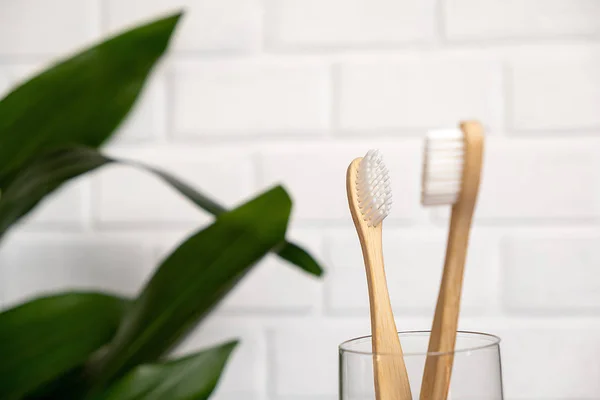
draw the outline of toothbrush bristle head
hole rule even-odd
[[[425,140],[421,200],[422,205],[427,206],[452,205],[458,201],[461,192],[463,168],[465,152],[465,141],[463,132],[458,129],[450,129],[430,131],[427,135]]]
[[[377,150],[369,150],[360,162],[357,171],[356,187],[359,206],[362,216],[369,226],[378,226],[389,213],[391,209],[392,201],[392,196],[389,172],[383,161],[381,153]]]

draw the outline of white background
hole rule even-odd
[[[184,5],[187,11],[166,61],[158,68],[132,116],[107,148],[108,153],[142,160],[167,168],[232,206],[276,182],[283,182],[295,200],[291,237],[307,245],[327,267],[326,278],[320,282],[273,258],[264,261],[185,345],[183,351],[235,337],[243,338],[215,398],[255,400],[337,399],[337,343],[369,332],[365,278],[359,248],[345,200],[344,175],[347,164],[373,147],[380,147],[392,171],[395,207],[385,226],[385,253],[398,329],[428,329],[441,271],[448,209],[422,209],[419,203],[422,134],[430,128],[453,127],[463,118],[478,118],[485,124],[488,135],[482,190],[468,259],[461,328],[500,334],[502,338],[506,399],[600,399],[600,40],[600,0],[124,0],[0,0],[0,90],[5,90],[51,60],[134,23]],[[133,295],[161,258],[184,236],[211,220],[155,179],[124,167],[111,167],[68,185],[3,242],[0,254],[0,301],[6,307],[34,294],[66,288],[103,288]]]

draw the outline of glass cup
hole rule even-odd
[[[503,395],[501,361],[499,344],[501,339],[496,336],[483,333],[459,331],[457,334],[455,351],[446,353],[427,353],[430,331],[408,331],[399,333],[404,355],[404,359],[410,383],[413,400],[418,400],[426,357],[454,357],[448,400],[503,400]],[[375,400],[373,367],[374,357],[397,357],[397,355],[381,354],[373,354],[371,336],[364,336],[344,342],[339,347],[339,358],[340,400]]]

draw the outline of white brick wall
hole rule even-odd
[[[167,79],[163,70],[159,69],[151,78],[146,87],[142,98],[135,111],[128,115],[127,119],[121,127],[118,136],[111,140],[118,143],[121,142],[143,143],[153,141],[163,141],[167,134],[167,123],[165,110],[167,106]]]
[[[431,0],[415,1],[411,0],[268,0],[267,17],[266,23],[269,30],[268,43],[276,48],[358,46],[377,44],[390,45],[433,40],[435,30],[435,2]]]
[[[216,396],[217,400],[332,400],[337,398],[337,343],[369,332],[364,269],[346,203],[344,181],[347,164],[373,146],[382,149],[392,172],[395,204],[385,231],[385,253],[392,299],[400,329],[428,329],[440,275],[448,217],[448,209],[422,209],[419,204],[422,134],[429,128],[455,125],[462,118],[479,118],[489,131],[481,196],[467,264],[461,328],[496,333],[502,337],[506,400],[543,400],[600,399],[600,318],[600,223],[600,2],[591,0],[191,0],[79,0],[0,0],[0,93],[56,57],[135,22],[181,8],[187,9],[168,60],[157,70],[134,111],[107,150],[111,155],[143,161],[168,169],[232,206],[275,182],[283,182],[295,198],[291,237],[307,245],[328,267],[324,282],[306,276],[269,256],[178,350],[178,354],[234,337],[243,338]],[[127,167],[110,167],[70,184],[49,199],[3,243],[0,253],[0,305],[8,306],[32,294],[66,288],[99,288],[133,295],[159,261],[178,241],[211,219],[156,179]]]
[[[446,231],[427,229],[389,229],[384,239],[384,246],[386,253],[387,277],[392,303],[395,310],[402,315],[416,315],[429,316],[433,314],[440,280],[430,277],[440,277],[444,259]],[[355,232],[335,230],[328,234],[327,240],[328,264],[330,268],[331,279],[327,282],[328,296],[326,306],[333,313],[345,314],[362,312],[366,314],[369,308],[364,269],[361,252]],[[496,241],[478,230],[474,235],[472,243],[473,248],[468,257],[463,304],[465,314],[479,313],[488,309],[495,303],[495,289],[498,283],[495,278],[497,267]],[[401,323],[399,329],[412,329]]]
[[[591,138],[577,139],[565,137],[559,139],[551,138],[542,141],[527,139],[519,140],[489,139],[487,147],[486,162],[481,190],[480,207],[477,216],[479,220],[495,221],[510,220],[514,222],[524,222],[528,220],[571,220],[588,221],[598,216],[600,209],[600,165],[597,157],[600,141]]]
[[[241,135],[266,133],[273,134],[285,134],[291,132],[303,135],[311,131],[326,130],[329,126],[329,74],[327,65],[310,65],[263,62],[208,61],[179,63],[173,67],[173,133],[177,138],[199,135]]]
[[[600,31],[596,18],[600,10],[600,3],[594,0],[447,0],[444,5],[444,16],[445,32],[450,40],[480,40],[506,38],[527,40],[547,37],[552,38],[571,36],[597,35]]]
[[[600,78],[597,73],[600,63],[600,57],[594,53],[584,55],[580,57],[561,57],[560,53],[551,58],[537,59],[533,57],[520,60],[514,63],[510,82],[512,107],[510,111],[512,115],[511,122],[515,129],[521,131],[539,131],[579,129],[595,129],[600,123],[600,117],[597,112],[600,102]]]
[[[208,221],[210,217],[186,199],[181,197],[156,177],[128,166],[112,165],[95,174],[92,184],[92,205],[93,217],[98,224],[111,226],[141,225],[148,226],[153,224],[170,225],[184,224],[189,225]],[[233,205],[250,196],[255,186],[253,166],[249,155],[239,151],[207,151],[201,152],[184,149],[170,151],[165,149],[153,148],[140,151],[131,150],[115,151],[110,153],[118,158],[132,159],[168,170],[185,181],[222,200],[224,204]],[[145,194],[139,199],[138,194]],[[227,181],[230,185],[222,185]]]
[[[535,235],[509,235],[504,244],[503,274],[506,284],[503,289],[505,306],[516,312],[536,312],[590,313],[600,309],[600,281],[596,280],[597,268],[600,262],[600,250],[597,245],[599,238],[596,234],[583,233],[569,234],[557,230]]]
[[[0,26],[0,55],[7,56],[29,56],[42,54],[46,55],[66,52],[77,46],[81,46],[88,43],[99,36],[99,13],[98,2],[91,0],[58,0],[51,2],[40,0],[17,1],[3,2],[0,15],[2,19]]]
[[[457,118],[472,118],[477,115],[486,125],[496,127],[501,117],[501,72],[498,64],[471,56],[465,57],[453,57],[433,55],[395,63],[388,60],[365,61],[344,63],[341,67],[341,75],[339,79],[339,121],[341,129],[367,131],[380,129],[398,130],[423,129],[455,124]]]
[[[118,0],[105,0],[103,4],[105,12],[104,23],[105,32],[117,32],[125,26],[134,25],[140,21],[154,18],[158,15],[169,13],[182,9],[186,11],[186,16],[175,39],[174,48],[182,52],[206,51],[225,52],[237,51],[252,52],[259,50],[262,45],[262,29],[263,11],[260,0],[184,0],[176,2],[168,0],[130,0],[125,2]]]
[[[46,294],[53,291],[71,289],[92,289],[105,290],[128,295],[134,295],[152,270],[151,248],[135,241],[122,241],[81,237],[77,235],[71,235],[66,237],[9,241],[0,256],[0,263],[3,267],[3,282],[10,283],[2,285],[5,304],[14,304],[36,294]]]

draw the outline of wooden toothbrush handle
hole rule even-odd
[[[412,400],[409,382],[400,342],[397,331],[389,296],[384,266],[381,239],[381,224],[376,228],[371,228],[363,231],[363,253],[366,269],[370,302],[372,339],[375,387],[376,396],[377,400]]]
[[[463,212],[459,209],[453,209],[444,269],[427,353],[448,353],[443,355],[427,356],[421,388],[420,400],[446,400],[448,393],[454,356],[453,351],[455,346],[458,324],[464,267],[466,256],[470,226],[471,212]]]
[[[457,332],[463,277],[471,224],[472,219],[478,194],[483,153],[483,129],[481,125],[473,120],[460,124],[465,137],[466,146],[461,191],[458,202],[452,207],[452,211],[444,269],[429,343],[428,353],[448,353],[443,355],[427,356],[421,388],[420,400],[446,400],[448,394],[454,356],[454,350]]]
[[[356,189],[357,185],[358,167],[362,159],[357,157],[348,167],[346,185],[349,205],[353,221],[357,231],[361,245],[366,271],[368,286],[371,317],[375,391],[377,400],[412,400],[407,372],[390,302],[384,267],[382,244],[382,222],[375,227],[369,225],[360,210]]]

